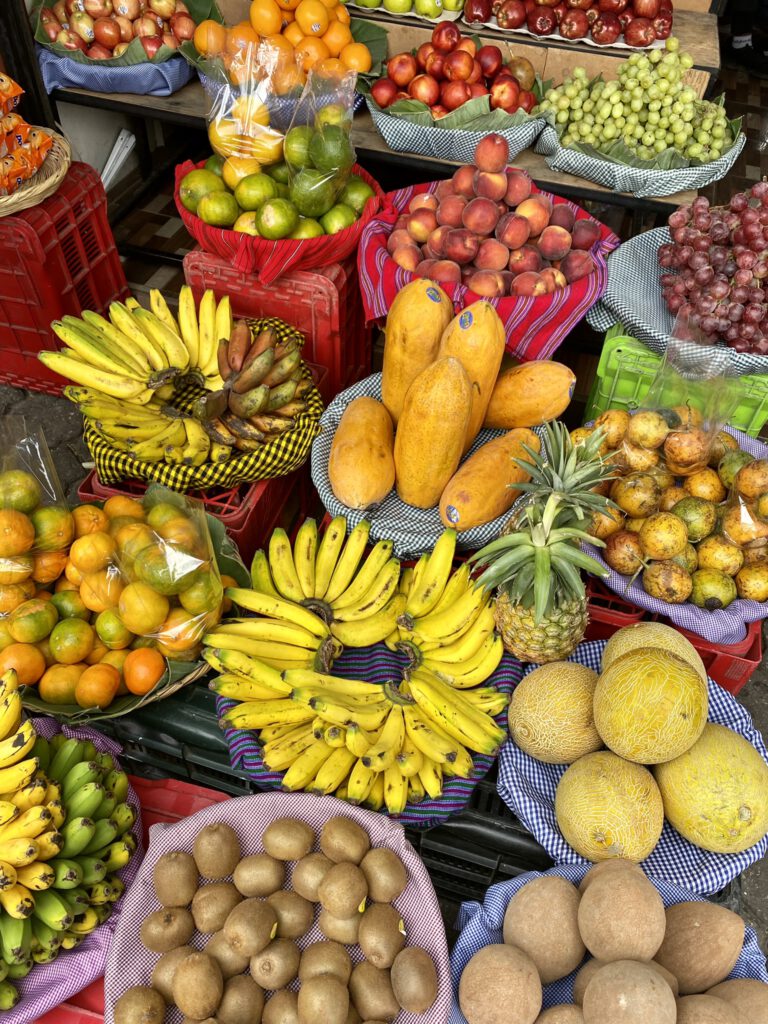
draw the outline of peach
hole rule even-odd
[[[561,227],[567,231],[572,232],[575,219],[574,211],[565,203],[554,205],[550,219],[550,225]]]
[[[439,182],[435,190],[434,194],[440,203],[447,196],[454,194],[453,178],[448,179],[444,179]]]
[[[468,288],[473,292],[481,297],[490,298],[501,296],[505,294],[505,288],[504,281],[500,273],[492,270],[479,270],[472,274],[466,282]]]
[[[436,216],[438,224],[459,227],[462,223],[462,215],[468,201],[466,197],[462,195],[451,194],[442,199],[437,209]]]
[[[556,226],[546,226],[542,232],[538,244],[539,249],[544,259],[561,259],[571,250],[571,234],[564,228]]]
[[[530,245],[526,244],[510,253],[509,268],[515,275],[526,272],[539,271],[542,266],[542,262],[540,254],[537,249]]]
[[[444,259],[434,263],[431,269],[431,279],[437,282],[448,283],[459,283],[461,280],[461,271],[457,263]]]
[[[474,265],[469,265],[461,267],[461,285],[467,286],[470,279],[476,272]]]
[[[418,209],[424,208],[429,210],[436,211],[439,204],[438,198],[432,193],[422,193],[413,197],[408,207],[409,213],[413,213]]]
[[[500,271],[507,269],[509,258],[509,248],[494,238],[486,238],[480,243],[475,261],[475,265],[479,270]]]
[[[510,291],[512,295],[523,296],[535,296],[546,294],[548,289],[546,281],[538,273],[527,271],[516,276],[512,283]]]
[[[433,210],[424,208],[420,208],[409,216],[407,230],[411,237],[418,243],[423,244],[438,225],[437,219]]]
[[[506,213],[499,221],[496,227],[495,234],[497,239],[510,249],[518,249],[528,241],[530,234],[530,223],[526,218],[514,213]]]
[[[504,282],[505,290],[505,294],[509,294],[511,290],[511,285],[515,275],[511,272],[507,270],[500,272],[502,278]]]
[[[444,254],[445,239],[448,232],[452,227],[448,225],[440,225],[431,233],[427,243],[430,250],[440,256]]]
[[[553,268],[545,268],[540,272],[541,276],[548,284],[548,291],[552,291],[566,287],[567,283],[566,279],[560,270]]]
[[[469,231],[482,236],[490,235],[494,230],[499,218],[499,213],[495,203],[486,197],[477,197],[469,202],[463,211],[462,222]]]
[[[485,197],[495,201],[501,200],[506,195],[507,181],[504,171],[496,173],[478,170],[474,176],[473,185],[475,195]]]
[[[447,258],[459,264],[471,263],[476,257],[479,247],[479,240],[471,230],[457,229],[453,228],[446,234],[444,253]]]
[[[590,250],[600,237],[600,228],[596,221],[589,219],[582,219],[575,222],[572,232],[572,248],[579,250]]]
[[[421,252],[414,244],[409,245],[400,245],[392,254],[392,259],[402,268],[409,271],[414,271],[419,264],[423,260],[423,256]]]
[[[504,171],[509,159],[509,147],[507,141],[500,135],[496,133],[490,133],[479,142],[475,150],[475,163],[479,171],[495,173]]]
[[[476,169],[473,165],[463,165],[455,171],[452,178],[453,188],[455,192],[468,198],[473,198],[475,194],[473,186],[473,181]]]
[[[507,185],[505,199],[507,205],[514,207],[518,205],[529,198],[531,194],[531,180],[524,172],[517,170],[512,170],[507,176]]]
[[[537,196],[533,196],[523,201],[518,207],[516,211],[519,215],[524,217],[529,220],[530,226],[530,233],[534,236],[539,235],[548,224],[551,210]]]
[[[569,284],[594,272],[595,265],[590,253],[579,250],[572,250],[568,254],[561,262],[560,269],[568,284]]]
[[[402,229],[405,230],[407,225],[408,215],[407,213],[402,213],[404,214],[399,215],[393,227],[393,231]]]
[[[424,259],[432,260],[436,260],[440,258],[440,254],[435,250],[427,243],[421,246],[421,251]]]
[[[390,235],[387,244],[387,250],[390,255],[399,247],[403,245],[411,245],[413,241],[409,233],[405,230],[401,228],[396,228]]]
[[[426,278],[431,277],[431,271],[437,261],[433,259],[426,259],[419,263],[415,269],[414,273],[415,273],[417,277]]]

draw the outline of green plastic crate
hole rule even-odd
[[[615,408],[631,411],[641,406],[649,390],[663,359],[641,342],[625,335],[622,325],[616,325],[606,333],[601,356],[587,404],[585,422],[592,420],[608,409]],[[759,435],[768,418],[768,375],[747,375],[740,378],[742,396],[738,408],[730,421],[730,425],[754,437]]]

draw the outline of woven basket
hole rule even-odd
[[[50,132],[53,143],[40,169],[11,195],[0,197],[0,217],[10,216],[37,205],[57,191],[69,169],[71,161],[71,149],[67,139],[55,132]]]

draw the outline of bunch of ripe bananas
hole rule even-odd
[[[37,736],[30,720],[21,721],[22,707],[14,671],[0,678],[0,891],[0,1010],[12,1008],[20,998],[12,981],[25,977],[36,965],[53,961],[62,950],[73,949],[111,914],[112,905],[124,891],[124,884],[116,873],[126,866],[137,847],[130,832],[136,816],[127,802],[128,777],[117,769],[110,755],[98,753],[92,743],[57,735],[51,742]]]
[[[440,798],[444,777],[470,775],[474,767],[471,752],[493,755],[506,735],[492,719],[506,708],[507,696],[492,686],[481,686],[498,667],[504,648],[495,632],[492,601],[487,592],[472,585],[466,565],[452,572],[456,532],[446,530],[430,555],[402,573],[388,541],[377,542],[363,562],[370,524],[364,521],[346,536],[346,520],[333,519],[319,545],[316,524],[309,519],[300,527],[293,548],[284,530],[273,532],[268,552],[257,552],[252,565],[253,590],[229,588],[225,596],[257,617],[228,619],[204,639],[204,659],[221,674],[209,685],[218,695],[240,702],[222,716],[222,727],[259,730],[265,765],[272,771],[284,771],[283,788],[337,796],[377,810],[385,806],[391,815],[401,813],[407,803]],[[344,646],[363,647],[383,641],[406,656],[402,682],[381,685],[327,674]]]

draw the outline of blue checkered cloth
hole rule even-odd
[[[460,933],[451,955],[451,973],[454,992],[453,1008],[448,1024],[468,1024],[458,1006],[457,994],[461,974],[472,956],[486,945],[501,943],[503,918],[510,900],[526,883],[543,875],[558,875],[578,885],[589,867],[582,865],[562,865],[545,872],[527,872],[511,880],[496,884],[488,889],[482,905],[475,901],[462,903],[456,926]],[[747,927],[742,952],[728,978],[751,978],[768,983],[765,958],[759,947],[755,931]],[[543,987],[543,1008],[573,1002],[573,984],[577,971],[566,977]],[[660,894],[665,906],[702,898],[682,887],[651,874],[650,879]]]
[[[135,94],[150,96],[168,96],[179,90],[192,79],[195,70],[179,55],[160,63],[147,62],[130,66],[106,67],[97,62],[85,64],[58,55],[36,43],[36,50],[46,92],[51,93],[54,89],[71,87],[87,89],[94,92]]]
[[[502,799],[547,851],[556,864],[584,864],[589,862],[574,851],[561,834],[555,821],[554,801],[557,784],[568,766],[545,764],[523,752],[509,739],[499,753],[497,790]],[[665,821],[661,837],[655,849],[643,864],[649,875],[705,895],[718,892],[748,867],[764,857],[768,849],[768,835],[750,849],[738,854],[717,854],[700,849],[687,841]],[[731,694],[709,679],[709,721],[729,727],[750,742],[768,762],[768,751],[750,716]],[[599,671],[606,641],[581,643],[568,659]],[[526,675],[537,666],[528,666]]]

